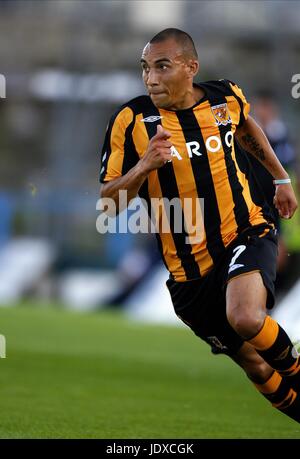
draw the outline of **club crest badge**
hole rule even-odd
[[[224,104],[219,104],[211,107],[217,126],[221,125],[225,126],[230,123],[232,123],[232,121],[228,110],[227,103],[222,103]]]

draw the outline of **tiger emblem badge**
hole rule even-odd
[[[228,110],[227,103],[221,103],[223,104],[216,105],[211,107],[212,111],[213,114],[216,121],[217,126],[221,125],[225,126],[230,123],[232,123],[232,121]]]

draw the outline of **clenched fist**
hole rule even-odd
[[[278,211],[281,218],[288,219],[292,217],[295,212],[297,208],[297,201],[291,184],[283,184],[281,185],[277,185],[273,202]]]
[[[168,161],[172,159],[171,151],[172,143],[168,140],[172,135],[159,124],[157,127],[157,133],[150,140],[145,154],[141,160],[142,165],[144,171],[148,173],[153,170],[160,168]]]

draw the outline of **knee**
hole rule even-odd
[[[246,340],[253,337],[259,332],[263,325],[266,315],[264,311],[259,310],[257,311],[252,308],[234,307],[228,307],[227,310],[227,319],[231,326],[240,336]]]

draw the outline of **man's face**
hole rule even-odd
[[[190,89],[193,78],[189,64],[190,61],[183,56],[183,51],[180,45],[174,39],[168,39],[162,42],[152,44],[148,43],[143,50],[141,61],[144,83],[153,102],[156,107],[168,109],[176,109]]]

